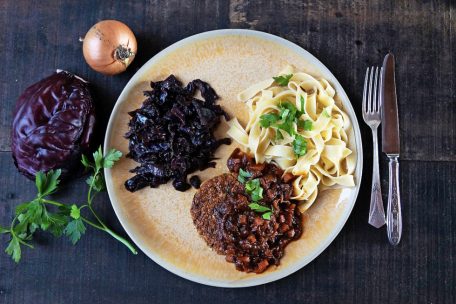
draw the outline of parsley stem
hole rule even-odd
[[[41,198],[42,202],[47,203],[45,204],[49,204],[59,207],[64,205],[64,204],[54,201],[46,199]]]
[[[24,241],[14,233],[12,233],[14,236],[18,241],[20,243],[23,245],[24,245],[32,249],[34,248],[34,246]]]
[[[14,231],[14,229],[15,223],[18,218],[19,215],[16,215],[13,219],[10,228],[10,232],[13,238],[15,238],[19,241],[18,242],[28,247],[33,249],[34,248],[33,245],[30,244],[24,241],[18,236],[16,234]]]
[[[100,225],[104,228],[106,228],[106,226],[102,221],[97,215],[95,211],[93,209],[91,205],[89,203],[88,208],[89,208],[91,212],[97,220]]]
[[[93,199],[97,193],[95,192],[92,196],[93,181],[89,187],[87,200],[89,201],[87,203],[79,208],[82,209],[87,206],[91,212],[96,219],[98,221],[99,225],[81,216],[82,220],[89,225],[97,229],[104,231],[123,244],[134,254],[138,254],[136,248],[128,241],[107,227],[104,223],[98,216],[94,210],[91,205],[92,205]],[[42,202],[53,205],[58,206],[64,206],[61,203],[54,201],[46,199],[42,199]],[[19,242],[29,247],[33,248],[33,246],[23,241],[16,236]],[[100,170],[97,170],[94,176],[98,175]],[[15,219],[12,223],[14,224]]]
[[[104,227],[101,226],[96,224],[89,220],[81,216],[81,219],[86,223],[97,229],[102,230],[104,230]]]
[[[87,201],[90,208],[93,198],[96,195],[92,196],[92,190],[94,186],[94,183],[100,171],[98,168],[96,169],[90,184],[87,196]]]
[[[100,225],[98,225],[94,223],[83,218],[82,219],[90,225],[96,228],[104,231],[111,235],[114,238],[126,246],[133,254],[137,254],[137,251],[135,247],[128,241],[119,235],[117,234],[105,225],[104,223],[98,216],[92,207],[92,203],[94,198],[97,193],[96,191],[92,196],[92,190],[94,186],[94,183],[97,177],[100,173],[100,169],[97,169],[94,174],[91,182],[89,186],[88,194],[87,199],[87,205],[83,206],[87,206]]]
[[[104,231],[123,244],[134,254],[137,254],[137,251],[135,247],[128,241],[113,231],[104,224],[96,215],[93,210],[90,206],[88,206],[94,215],[102,226],[98,225],[87,219],[83,217],[81,217],[82,220],[93,227],[100,230]]]
[[[87,203],[88,207],[94,216],[97,220],[99,224],[105,228],[107,228],[106,226],[97,215],[93,209],[92,206],[92,202],[95,195],[92,196],[92,191],[94,184],[95,181],[99,173],[99,169],[97,169],[94,174],[93,177],[93,178],[89,186],[88,194],[87,199]]]
[[[138,253],[135,247],[128,242],[127,240],[120,236],[110,229],[106,227],[105,226],[105,231],[109,234],[114,238],[125,245],[132,253],[136,255]]]

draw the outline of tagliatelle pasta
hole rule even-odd
[[[316,199],[320,188],[336,186],[353,187],[355,184],[353,174],[356,162],[355,155],[348,145],[351,123],[347,114],[343,112],[335,102],[334,97],[336,92],[326,79],[316,79],[310,75],[303,72],[296,72],[289,66],[280,73],[281,77],[263,81],[253,85],[238,94],[238,100],[246,103],[249,110],[249,119],[245,129],[235,117],[227,123],[230,127],[228,134],[241,145],[246,152],[253,154],[257,163],[274,162],[287,173],[291,173],[296,177],[292,183],[293,187],[293,199],[301,201],[300,208],[302,212],[308,209]]]

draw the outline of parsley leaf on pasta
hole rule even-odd
[[[284,119],[284,117],[290,119],[290,120],[294,120],[298,111],[296,107],[291,103],[287,101],[285,102],[281,102],[279,105],[280,112],[280,116]],[[286,113],[286,115],[283,114]]]
[[[291,103],[287,101],[286,102],[282,102],[279,104],[279,108],[281,120],[282,121],[280,124],[276,124],[275,127],[276,127],[283,130],[289,134],[292,135],[294,134],[293,122],[294,123],[296,119],[297,108]]]
[[[260,116],[260,125],[263,127],[269,127],[278,121],[281,118],[275,113],[268,113]]]
[[[305,138],[300,135],[296,135],[296,136],[293,142],[293,150],[296,156],[299,157],[305,155],[307,152],[307,142]]]
[[[289,82],[293,75],[294,74],[286,74],[288,75],[283,75],[275,77],[273,77],[274,81],[280,86],[287,86]]]
[[[306,131],[311,131],[313,126],[313,124],[311,120],[298,120],[298,124],[297,122],[298,127],[305,130]]]
[[[299,117],[300,116],[303,114],[305,114],[305,100],[304,96],[301,95],[300,98],[300,104],[301,106],[300,113]]]
[[[283,130],[289,134],[292,135],[294,134],[293,123],[293,121],[287,120],[282,123],[277,125],[276,127]]]
[[[280,130],[277,129],[275,135],[275,140],[278,141],[283,139],[283,136]]]
[[[290,110],[286,108],[281,108],[280,116],[283,121],[286,121],[287,120],[290,113]]]

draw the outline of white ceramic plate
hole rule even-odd
[[[350,117],[353,126],[350,136],[350,148],[356,152],[357,164],[355,175],[356,187],[321,192],[315,204],[304,214],[304,231],[302,237],[288,246],[279,266],[273,266],[261,274],[248,274],[236,271],[233,264],[225,262],[224,257],[216,254],[206,245],[193,226],[189,210],[195,189],[183,193],[175,191],[169,183],[156,189],[147,188],[131,194],[124,189],[124,181],[133,175],[128,171],[136,166],[133,161],[124,157],[111,169],[105,169],[107,189],[116,214],[129,236],[142,251],[158,264],[179,276],[202,284],[224,287],[247,287],[275,281],[300,269],[317,257],[336,237],[346,222],[356,201],[362,174],[362,147],[359,126],[352,105],[340,84],[328,68],[312,55],[297,45],[279,37],[258,31],[230,29],[202,33],[182,40],[161,51],[146,63],[130,80],[119,97],[110,117],[104,145],[105,151],[114,148],[128,154],[128,142],[123,136],[128,128],[128,112],[140,107],[144,99],[142,91],[150,89],[149,82],[163,79],[173,73],[185,84],[197,77],[210,83],[221,98],[218,102],[231,116],[235,116],[245,123],[247,119],[246,106],[236,101],[235,97],[238,92],[253,83],[274,76],[287,64],[293,64],[297,69],[328,80],[336,90],[336,100]],[[227,171],[224,162],[236,145],[218,148],[215,156],[220,158],[216,168],[196,173],[204,180]],[[217,132],[219,136],[225,136],[226,126],[222,125]]]

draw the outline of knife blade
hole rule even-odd
[[[385,56],[383,63],[383,86],[381,94],[382,108],[382,151],[387,154],[399,156],[400,150],[399,125],[396,91],[395,76],[395,61],[393,53],[390,53]]]
[[[389,161],[389,183],[387,213],[387,233],[389,241],[392,245],[398,245],[400,241],[402,233],[402,223],[401,206],[399,174],[399,162],[400,146],[399,129],[398,112],[396,92],[395,75],[395,61],[393,53],[389,53],[384,57],[383,67],[381,95],[382,107],[382,151],[387,154]]]

